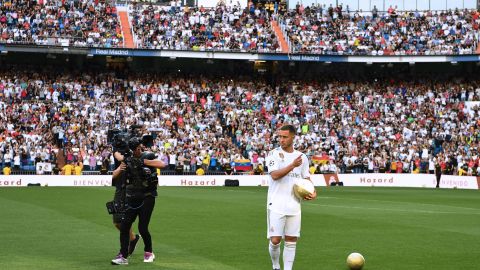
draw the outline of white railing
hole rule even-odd
[[[291,53],[292,51],[291,41],[287,31],[286,29],[286,25],[284,20],[282,17],[278,16],[277,18],[277,22],[283,34],[283,35],[288,47],[288,52]]]
[[[134,48],[138,48],[138,38],[136,33],[133,28],[132,21],[130,14],[131,9],[132,5],[128,5],[127,8],[127,15],[129,26],[133,40],[134,44]]]

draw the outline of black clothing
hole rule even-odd
[[[125,195],[123,190],[120,188],[116,188],[114,196],[114,201],[117,202],[118,205],[122,205],[125,199],[124,196]],[[117,224],[119,224],[122,222],[124,215],[125,214],[120,212],[112,215],[113,217],[113,222]],[[119,180],[118,182],[120,182]]]
[[[438,164],[435,164],[435,172],[437,184],[436,183],[436,188],[439,188],[441,176],[442,174],[442,172],[440,164],[436,163]]]
[[[227,175],[231,175],[233,173],[231,165],[227,163],[228,164],[225,164],[224,168],[225,172]]]
[[[143,239],[145,245],[144,250],[146,252],[152,252],[152,243],[151,236],[149,232],[148,227],[150,220],[155,204],[155,197],[151,196],[144,197],[143,204],[135,208],[127,208],[125,215],[120,227],[120,243],[121,247],[120,251],[124,258],[128,258],[129,240],[129,231],[137,216],[139,217],[138,230]]]
[[[139,217],[138,230],[144,241],[146,252],[152,252],[152,242],[148,227],[155,203],[155,198],[157,195],[157,189],[158,181],[156,173],[156,168],[150,167],[144,165],[144,159],[152,160],[156,157],[150,153],[144,152],[139,158],[129,157],[125,160],[127,167],[122,180],[115,184],[117,188],[116,195],[119,191],[119,197],[123,196],[124,207],[125,211],[121,214],[120,235],[120,243],[121,247],[120,251],[124,258],[128,258],[129,246],[129,232],[132,225],[138,216]]]

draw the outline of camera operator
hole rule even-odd
[[[113,201],[119,208],[119,212],[113,214],[113,222],[115,227],[120,231],[122,219],[124,218],[123,205],[125,198],[125,185],[122,181],[122,176],[126,168],[126,164],[123,162],[112,172],[112,181],[115,185],[116,189]],[[134,251],[137,243],[140,237],[139,235],[134,233],[132,228],[130,228],[129,233],[129,243],[128,254],[131,255]]]
[[[143,152],[143,147],[141,139],[134,137],[129,140],[128,147],[132,152],[132,156],[123,155],[119,152],[115,152],[115,158],[126,166],[119,172],[126,175],[124,183],[125,204],[124,215],[120,227],[120,241],[121,245],[120,254],[110,262],[116,265],[123,265],[128,264],[129,231],[137,216],[139,217],[138,229],[143,239],[145,245],[144,262],[153,262],[155,257],[152,251],[152,242],[148,227],[155,203],[155,199],[157,192],[158,179],[156,173],[156,168],[163,168],[167,165],[159,160],[155,160],[155,154],[148,152]]]

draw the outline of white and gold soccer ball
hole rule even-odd
[[[310,180],[304,179],[298,179],[294,185],[293,188],[294,195],[299,199],[301,200],[313,193],[314,193],[315,189],[314,185],[313,184]]]
[[[352,270],[358,270],[362,269],[365,263],[365,260],[363,256],[359,253],[353,252],[355,253],[351,253],[347,258],[347,266]]]

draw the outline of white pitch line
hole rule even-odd
[[[247,193],[254,194],[258,194],[259,192],[250,191],[240,190],[235,190],[231,189],[233,190],[227,190],[225,191],[232,192],[238,192]]]
[[[418,205],[431,206],[442,207],[455,208],[467,210],[480,211],[480,209],[476,208],[472,208],[459,206],[445,205],[432,204],[424,203],[406,202],[394,201],[382,200],[366,199],[348,198],[332,197],[328,197],[318,196],[317,199],[326,198],[330,199],[347,200],[365,201],[378,202],[394,203],[403,204],[411,204]]]
[[[309,205],[321,206],[330,207],[342,208],[353,209],[373,210],[384,211],[391,211],[417,213],[438,214],[454,214],[475,215],[480,215],[480,213],[473,213],[453,212],[440,211],[422,210],[410,210],[402,209],[382,208],[367,207],[351,206],[332,205],[322,204],[309,203],[305,205]]]

